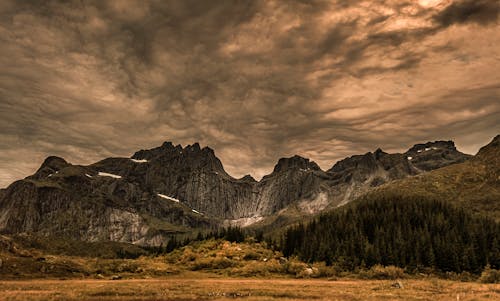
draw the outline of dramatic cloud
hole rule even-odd
[[[434,18],[444,26],[449,26],[456,23],[461,23],[474,22],[478,24],[486,25],[498,22],[498,17],[500,10],[500,6],[498,1],[482,0],[468,0],[464,1],[458,1],[450,5],[441,12],[436,15]]]
[[[500,130],[500,49],[499,4],[498,0],[456,1],[447,0],[323,1],[162,1],[4,1],[0,4],[0,188],[33,172],[47,155],[58,155],[75,164],[87,164],[108,156],[128,156],[139,149],[157,146],[166,140],[186,145],[197,141],[214,149],[230,174],[236,177],[249,173],[258,178],[271,171],[278,158],[298,154],[311,158],[327,170],[336,160],[380,147],[387,151],[403,151],[415,143],[441,139],[453,139],[462,151],[474,153]]]

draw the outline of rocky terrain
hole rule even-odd
[[[73,165],[58,157],[48,157],[35,174],[12,184],[6,189],[0,191],[0,231],[4,233],[35,233],[47,236],[58,236],[87,241],[101,241],[106,240],[146,245],[159,245],[172,235],[188,233],[197,229],[211,230],[223,224],[234,224],[243,226],[264,224],[291,210],[300,215],[313,214],[345,204],[376,187],[396,179],[400,179],[468,160],[470,156],[459,152],[452,141],[439,141],[415,145],[403,154],[389,154],[381,150],[351,157],[338,162],[325,172],[314,162],[299,156],[279,159],[272,173],[257,181],[249,175],[237,180],[226,173],[221,162],[210,147],[201,148],[197,143],[183,147],[167,142],[156,148],[138,151],[129,158],[109,158],[87,166]]]
[[[379,186],[390,181],[416,175],[450,165],[464,162],[472,157],[458,151],[452,141],[437,141],[423,144],[418,144],[412,147],[406,152],[402,154],[389,154],[378,148],[374,153],[370,152],[363,155],[358,155],[347,158],[336,163],[332,168],[327,171],[332,177],[333,182],[330,186],[336,191],[337,201],[341,204],[345,204],[354,199],[367,192],[370,188]]]
[[[363,198],[375,198],[393,195],[441,200],[452,202],[476,213],[488,216],[500,222],[500,135],[498,135],[488,144],[480,149],[478,153],[469,160],[459,164],[454,164],[412,177],[394,181],[387,185],[383,185],[363,196]]]

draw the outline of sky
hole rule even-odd
[[[296,154],[315,160],[325,171],[340,159],[380,148],[389,152],[402,152],[417,143],[438,140],[454,140],[459,150],[473,154],[500,132],[500,49],[499,0],[376,0],[322,1],[318,0],[254,1],[232,0],[124,1],[21,1],[1,0],[0,5],[0,171],[0,187],[33,173],[48,155],[57,155],[74,164],[88,164],[110,156],[129,156],[138,150],[159,146],[165,141],[186,145],[196,142],[214,149],[228,173],[237,178],[249,173],[258,179],[271,171],[279,158]]]

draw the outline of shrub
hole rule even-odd
[[[464,271],[460,273],[451,272],[447,272],[443,275],[440,275],[443,277],[447,279],[455,281],[468,282],[474,281],[478,278],[469,272],[465,271]]]
[[[299,262],[291,260],[291,261],[286,262],[283,266],[285,271],[287,274],[291,274],[296,276],[300,276],[301,273],[307,268],[308,268],[308,265],[302,262]]]
[[[117,268],[115,272],[121,273],[126,272],[131,273],[135,273],[140,271],[140,268],[138,264],[132,261],[125,261],[123,262],[117,266]]]
[[[368,270],[364,270],[359,272],[359,276],[362,278],[367,279],[393,279],[402,278],[405,276],[404,271],[403,269],[395,266],[389,266],[385,267],[381,265],[374,265]]]
[[[261,256],[259,255],[261,254],[254,252],[250,251],[244,255],[243,259],[246,260],[259,260]]]
[[[283,274],[284,270],[283,266],[276,260],[273,259],[266,262],[260,261],[244,264],[243,266],[234,268],[230,270],[230,275],[239,276],[249,277],[256,276],[268,276],[272,274]]]
[[[485,283],[500,283],[500,270],[492,269],[488,264],[483,271],[479,279],[480,282]]]
[[[184,263],[196,261],[197,257],[198,259],[198,254],[196,254],[191,248],[188,248],[184,249],[183,253],[179,259],[182,263]]]
[[[306,267],[306,268],[299,272],[296,276],[296,277],[301,278],[316,278],[319,276],[319,272],[318,268],[314,267]]]
[[[335,266],[328,266],[323,262],[317,264],[318,272],[318,273],[317,277],[321,277],[334,278],[340,276],[341,272],[339,268]]]
[[[191,267],[191,270],[198,270],[207,269],[216,270],[225,269],[233,266],[237,263],[227,258],[223,257],[217,257],[215,258],[203,258],[196,261],[195,261]]]

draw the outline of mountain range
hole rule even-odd
[[[404,153],[386,153],[380,149],[341,160],[325,171],[311,160],[298,156],[279,159],[272,172],[258,181],[248,175],[239,179],[234,178],[227,173],[211,148],[201,148],[198,143],[184,147],[167,142],[156,148],[138,151],[129,158],[108,158],[87,166],[70,164],[62,158],[51,156],[45,160],[35,174],[13,183],[5,189],[0,189],[0,232],[8,234],[29,233],[46,236],[55,236],[86,241],[114,241],[145,245],[160,245],[173,235],[188,235],[197,231],[209,231],[225,225],[231,225],[274,228],[289,224],[299,219],[330,210],[371,194],[394,193],[417,194],[449,199],[459,199],[460,203],[477,211],[490,211],[495,215],[499,210],[499,135],[474,157],[458,151],[453,141],[438,141],[415,145]]]

